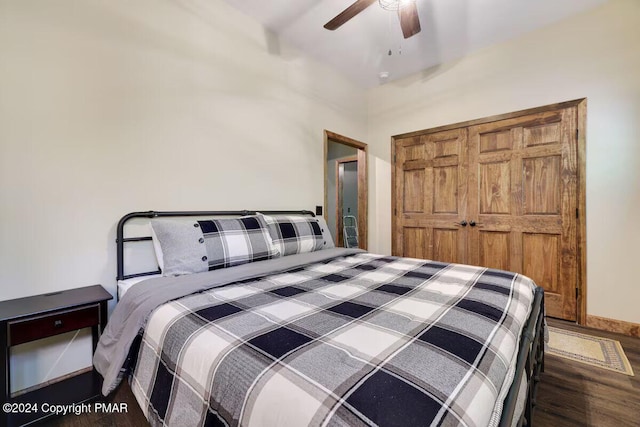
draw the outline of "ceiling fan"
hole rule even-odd
[[[383,9],[390,10],[397,10],[404,38],[406,39],[420,32],[421,29],[416,4],[416,0],[357,0],[334,18],[324,25],[324,29],[335,30],[341,26],[374,3],[378,2]]]

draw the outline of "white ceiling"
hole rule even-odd
[[[461,57],[492,44],[499,43],[590,9],[608,0],[417,0],[422,32],[408,39],[403,39],[396,13],[384,10],[376,3],[336,30],[330,32],[322,26],[356,0],[223,0],[229,4],[257,20],[287,43],[298,48],[320,61],[331,65],[362,87],[372,87]],[[389,77],[385,80],[380,78],[380,72],[389,72]]]

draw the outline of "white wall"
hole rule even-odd
[[[392,135],[584,97],[588,97],[587,118],[587,288],[588,314],[640,323],[640,281],[637,268],[640,251],[640,64],[640,0],[613,0],[600,8],[528,34],[515,40],[489,48],[459,60],[371,90],[368,94],[368,141],[373,159],[370,178],[375,188],[371,188],[370,250],[386,253],[391,252],[390,139]]]
[[[365,92],[331,70],[280,44],[257,23],[218,0],[90,0],[76,1],[0,0],[0,249],[0,300],[100,283],[115,296],[115,225],[121,216],[135,210],[310,209],[323,203],[323,128],[362,140],[366,134]],[[50,355],[37,355],[35,362],[60,358],[56,349]],[[24,387],[38,381],[35,376],[19,380]],[[15,369],[25,369],[27,365],[18,363]],[[78,353],[72,345],[67,354]]]

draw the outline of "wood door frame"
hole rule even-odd
[[[324,129],[324,207],[325,205],[324,214],[325,220],[328,220],[328,213],[326,208],[328,204],[327,178],[328,174],[327,165],[328,145],[330,141],[346,145],[357,149],[358,185],[358,223],[359,245],[361,249],[368,249],[368,179],[367,158],[368,148],[367,144],[345,136]],[[335,234],[339,234],[337,229]]]
[[[579,99],[497,115],[412,132],[391,136],[391,168],[392,172],[391,185],[392,244],[395,252],[397,246],[394,235],[398,221],[396,208],[396,172],[396,140],[413,137],[417,137],[438,132],[514,118],[522,116],[573,107],[577,108],[576,138],[577,144],[577,219],[576,239],[577,243],[577,258],[576,262],[578,266],[576,287],[577,297],[577,304],[576,315],[578,324],[585,325],[587,318],[587,290],[586,229],[586,125],[587,97]]]
[[[343,234],[340,232],[343,227],[343,217],[342,213],[343,209],[342,197],[341,196],[343,192],[343,177],[340,173],[340,166],[346,163],[357,162],[357,155],[354,155],[336,159],[336,197],[335,204],[336,208],[335,212],[336,224],[336,246],[343,247],[344,243]]]

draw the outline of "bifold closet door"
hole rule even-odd
[[[468,127],[469,175],[467,219],[473,226],[468,228],[468,263],[518,272],[528,276],[545,289],[545,304],[548,315],[569,320],[576,320],[577,250],[576,226],[577,200],[577,177],[576,108],[572,107]]]
[[[395,228],[393,232],[393,253],[403,256],[457,263],[466,263],[467,227],[461,225],[466,217],[467,189],[467,129],[457,129],[395,140],[394,203]]]
[[[496,120],[483,120],[447,130],[427,130],[394,137],[393,206],[392,254],[403,256],[483,266],[513,271],[527,275],[544,288],[547,315],[568,320],[577,319],[578,253],[578,197],[577,108],[575,104]]]

